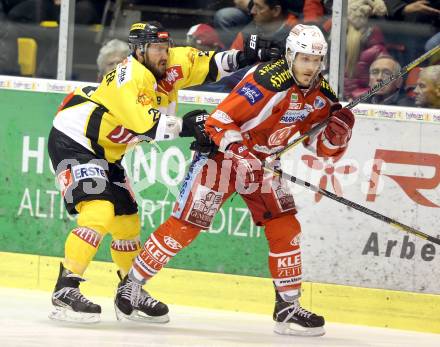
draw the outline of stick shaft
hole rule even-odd
[[[379,213],[366,207],[344,198],[319,187],[296,177],[288,174],[280,170],[275,170],[265,167],[266,171],[270,171],[279,176],[283,179],[294,183],[302,186],[333,200],[359,211],[372,217],[395,227],[400,230],[426,240],[434,243],[440,245],[440,239],[426,234],[418,230],[386,216]]]

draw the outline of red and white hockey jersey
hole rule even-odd
[[[290,72],[285,58],[280,60],[259,65],[253,68],[249,72],[207,119],[205,126],[208,133],[219,147],[220,151],[224,151],[229,144],[233,142],[243,141],[256,156],[263,160],[268,156],[284,148],[296,133],[303,134],[316,124],[322,121],[328,116],[331,105],[338,103],[337,97],[326,80],[321,75],[319,81],[310,89],[304,92],[299,88]],[[315,137],[305,141],[305,146],[320,156],[327,157],[341,155],[346,147],[335,147],[327,141],[321,132]]]

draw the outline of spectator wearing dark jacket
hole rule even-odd
[[[331,24],[332,8],[333,0],[304,0],[303,15],[303,21],[308,24],[314,24],[320,27],[324,32],[329,33],[331,28]]]
[[[227,47],[229,47],[237,34],[246,25],[251,22],[252,18],[250,11],[252,5],[250,0],[234,0],[234,7],[227,7],[220,9],[214,14],[213,23],[215,29],[217,30],[221,40]]]
[[[386,5],[388,14],[387,18],[394,21],[400,21],[402,24],[393,27],[387,35],[392,34],[395,40],[405,45],[404,60],[411,61],[420,56],[424,51],[424,46],[427,41],[439,32],[440,24],[440,0],[384,0]],[[402,35],[402,29],[407,31],[406,35]]]
[[[384,0],[387,8],[388,18],[405,22],[424,23],[428,22],[438,27],[440,24],[440,0]]]
[[[378,91],[371,97],[370,102],[374,104],[392,105],[413,106],[413,101],[406,97],[402,90],[403,78],[398,78]],[[386,55],[377,57],[369,68],[369,87],[372,88],[377,84],[387,79],[392,75],[398,74],[401,68],[400,64],[393,57]]]
[[[285,42],[290,30],[297,22],[297,18],[293,14],[289,12],[289,0],[254,0],[251,10],[251,14],[253,15],[253,21],[246,26],[242,31],[238,33],[230,48],[241,50],[243,50],[244,43],[251,34],[257,34],[260,39],[277,42]]]

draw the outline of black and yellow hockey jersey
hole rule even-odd
[[[157,83],[153,74],[133,57],[128,57],[113,70],[106,75],[98,87],[79,87],[64,100],[53,122],[53,126],[101,158],[111,162],[119,161],[127,150],[127,146],[148,139],[161,139],[165,128],[164,115],[175,115],[177,100],[177,93],[179,89],[216,80],[227,74],[221,66],[221,57],[215,57],[224,53],[202,52],[190,47],[178,47],[169,49],[169,55],[165,77]]]
[[[177,47],[169,49],[169,57],[165,77],[158,82],[157,95],[157,99],[159,110],[163,113],[169,115],[175,115],[177,111],[178,90],[192,86],[198,85],[209,82],[213,82],[228,74],[223,70],[221,62],[223,53],[216,53],[213,51],[200,51],[194,48],[188,47]]]

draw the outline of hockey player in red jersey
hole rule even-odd
[[[291,31],[286,41],[286,50],[284,58],[255,66],[206,120],[205,131],[218,147],[218,152],[213,154],[211,159],[196,153],[171,216],[150,236],[134,263],[127,277],[142,284],[158,273],[167,262],[197,237],[201,230],[209,228],[216,212],[232,193],[238,192],[246,203],[256,224],[263,226],[269,247],[268,263],[275,289],[275,306],[273,316],[276,332],[280,334],[318,336],[324,334],[324,318],[301,307],[300,303],[302,266],[301,261],[300,241],[301,225],[295,217],[296,210],[293,197],[280,180],[265,172],[262,163],[266,157],[285,148],[292,136],[305,133],[314,125],[331,116],[328,124],[321,133],[305,142],[306,147],[320,157],[340,156],[346,150],[354,124],[354,116],[350,110],[342,108],[328,83],[321,74],[327,51],[327,44],[321,31],[315,26],[297,25]],[[117,308],[124,310],[131,305],[131,301],[119,295],[115,303]]]

